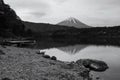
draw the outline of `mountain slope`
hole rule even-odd
[[[77,19],[70,17],[72,18],[69,18],[57,24],[57,25],[61,25],[73,27],[80,28],[89,28],[91,27],[81,22]]]
[[[3,0],[0,0],[0,36],[2,37],[6,37],[21,36],[25,34],[23,34],[24,32],[24,25],[21,20],[17,15],[15,11],[7,4],[5,4]]]

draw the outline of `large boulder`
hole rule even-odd
[[[75,62],[77,63],[75,64],[82,65],[87,68],[88,68],[93,71],[96,71],[101,72],[105,71],[109,68],[107,64],[103,61],[96,60],[90,59],[81,59]]]

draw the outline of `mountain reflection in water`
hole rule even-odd
[[[120,80],[120,62],[119,64],[120,58],[120,49],[119,47],[109,46],[100,46],[88,45],[90,46],[84,45],[73,45],[75,46],[62,47],[47,49],[45,49],[46,53],[47,54],[51,56],[55,56],[59,59],[57,60],[68,61],[75,61],[81,59],[95,59],[104,61],[108,64],[109,68],[107,71],[101,73],[93,72],[92,73],[96,76],[100,76],[101,78],[101,80]]]
[[[62,47],[56,48],[64,52],[71,54],[75,54],[79,52],[85,48],[89,46],[87,45],[76,45],[72,46]]]
[[[47,54],[51,56],[56,56],[58,60],[70,62],[71,61],[75,61],[81,59],[89,59],[87,58],[92,59],[101,60],[107,63],[109,67],[109,69],[107,71],[98,73],[96,72],[92,72],[95,76],[96,77],[100,76],[98,77],[102,78],[99,80],[120,80],[120,61],[119,63],[120,59],[120,47],[112,46],[106,46],[107,44],[103,45],[105,44],[97,43],[100,45],[86,45],[82,44],[75,42],[77,43],[71,42],[72,43],[62,40],[63,41],[59,40],[61,41],[55,41],[51,39],[44,39],[39,41],[38,41],[34,48],[39,48],[37,49],[44,50],[45,52],[45,54]],[[95,78],[94,80],[96,80]]]

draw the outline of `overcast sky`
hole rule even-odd
[[[95,26],[116,25],[120,25],[120,0],[3,0],[8,4],[17,12],[18,16],[20,16],[22,20],[35,22],[39,22],[50,23],[55,24],[67,18],[72,17],[76,18],[82,22],[88,25]]]

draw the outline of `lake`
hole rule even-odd
[[[45,53],[51,56],[56,56],[58,60],[65,61],[69,61],[67,62],[74,61],[81,59],[94,59],[101,60],[107,63],[109,67],[109,69],[107,71],[103,72],[91,72],[92,75],[93,73],[95,77],[100,77],[101,79],[99,80],[120,80],[120,61],[119,63],[120,59],[120,47],[110,46],[103,46],[87,45],[71,45],[73,46],[60,47],[56,47],[45,49],[42,50],[47,52]]]

